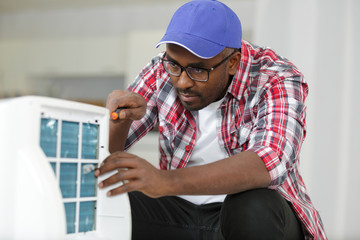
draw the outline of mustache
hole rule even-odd
[[[191,95],[197,95],[195,96],[199,95],[198,93],[188,89],[182,89],[176,88],[176,90],[178,94]]]

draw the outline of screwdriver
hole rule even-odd
[[[117,120],[119,117],[119,112],[123,109],[125,109],[125,107],[118,107],[115,111],[110,114],[110,118],[113,120]]]

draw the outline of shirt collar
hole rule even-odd
[[[235,75],[234,75],[231,83],[228,89],[228,93],[240,101],[240,100],[243,95],[245,90],[248,83],[248,79],[250,71],[251,61],[251,55],[249,47],[250,47],[249,43],[247,41],[243,40],[242,41],[242,46],[240,63]]]

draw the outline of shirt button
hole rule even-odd
[[[191,149],[191,145],[187,145],[185,148],[186,151],[190,151]]]
[[[158,129],[161,134],[163,131],[163,127],[161,126],[159,126]]]

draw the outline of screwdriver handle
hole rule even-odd
[[[123,109],[125,109],[125,107],[120,107],[115,110],[115,111],[110,114],[110,118],[113,120],[117,120],[119,117],[119,112]]]

